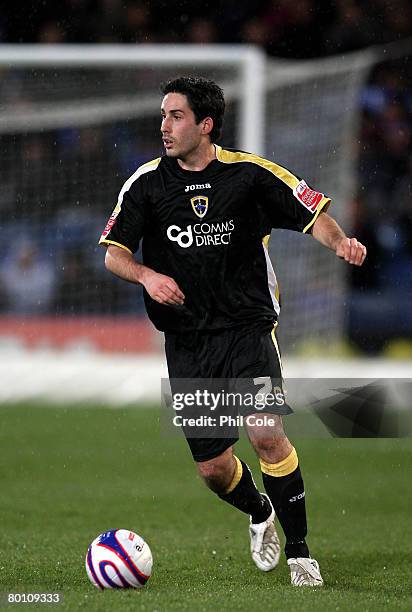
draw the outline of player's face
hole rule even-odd
[[[161,107],[162,121],[161,126],[162,138],[167,156],[184,159],[200,146],[203,127],[203,121],[196,125],[195,116],[188,104],[186,96],[178,93],[168,93],[163,99]]]

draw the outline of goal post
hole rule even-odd
[[[0,196],[0,210],[4,220],[3,251],[0,260],[0,319],[15,316],[53,318],[53,330],[58,321],[72,320],[94,316],[82,324],[84,328],[101,327],[102,316],[127,319],[143,315],[142,289],[111,277],[103,268],[103,255],[95,244],[124,182],[139,165],[163,153],[159,133],[159,83],[178,74],[198,74],[215,79],[224,89],[227,106],[222,144],[264,155],[304,178],[309,184],[335,198],[333,215],[344,222],[354,187],[354,167],[352,144],[356,136],[359,91],[376,54],[372,50],[343,57],[309,61],[270,60],[255,46],[233,45],[0,45],[1,94],[0,127],[3,184]],[[280,285],[282,305],[279,333],[283,350],[292,351],[313,339],[327,345],[340,340],[344,331],[346,275],[332,254],[303,235],[275,229],[270,242],[270,251]]]
[[[234,97],[238,98],[240,109],[237,130],[237,146],[245,150],[249,150],[264,155],[264,122],[265,78],[266,56],[260,48],[252,45],[213,45],[201,46],[193,44],[157,45],[148,44],[136,45],[123,44],[79,45],[9,45],[5,44],[0,46],[0,68],[6,69],[23,68],[112,68],[161,66],[173,71],[185,69],[194,74],[205,68],[227,67],[238,72],[236,83],[229,84],[225,93],[228,100]],[[2,133],[6,131],[7,120],[3,115]],[[27,118],[26,129],[30,129],[31,121]],[[133,92],[130,93],[133,103]]]

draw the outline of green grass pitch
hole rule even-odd
[[[248,551],[248,518],[215,497],[197,478],[185,440],[160,434],[158,409],[153,408],[119,409],[80,407],[44,407],[19,405],[0,408],[1,489],[0,506],[0,591],[7,592],[61,592],[63,601],[56,610],[101,610],[192,611],[338,611],[412,610],[412,539],[411,506],[412,440],[361,440],[309,439],[295,440],[306,484],[309,521],[309,543],[313,556],[319,560],[326,585],[322,590],[292,589],[284,558],[276,570],[266,575],[255,568]],[[154,554],[154,572],[146,588],[139,591],[97,591],[88,581],[83,565],[88,543],[101,532],[111,528],[128,528],[144,535]],[[250,463],[260,487],[257,462],[245,439],[237,445],[237,453]],[[15,605],[9,609],[33,607]]]

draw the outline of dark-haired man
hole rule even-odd
[[[166,155],[142,166],[126,181],[120,193],[117,205],[100,239],[101,244],[108,245],[105,267],[125,280],[144,285],[147,313],[157,328],[165,332],[167,362],[171,379],[257,379],[273,381],[281,378],[280,358],[274,332],[279,312],[276,278],[268,255],[267,244],[271,228],[285,228],[308,233],[349,263],[361,266],[366,255],[366,248],[354,238],[348,238],[326,211],[331,200],[283,167],[253,154],[225,149],[215,144],[220,135],[225,105],[222,91],[214,82],[200,78],[182,77],[167,83],[163,89],[161,132]],[[321,586],[323,582],[317,562],[311,558],[306,541],[307,532],[304,488],[296,451],[284,433],[280,413],[265,406],[264,413],[272,413],[272,426],[259,427],[250,422],[246,431],[260,461],[265,494],[258,492],[248,466],[232,453],[237,437],[196,438],[188,436],[188,442],[199,473],[210,489],[222,499],[250,516],[251,557],[260,570],[269,571],[278,564],[281,547],[273,521],[276,513],[286,538],[285,550],[293,586]],[[137,263],[133,256],[142,240],[143,264]]]

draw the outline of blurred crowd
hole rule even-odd
[[[412,71],[401,63],[387,62],[376,67],[361,97],[362,118],[358,146],[358,192],[354,207],[354,226],[364,235],[370,246],[369,268],[359,272],[358,284],[370,287],[377,286],[381,272],[380,259],[385,260],[389,263],[403,255],[412,257]],[[380,257],[380,252],[387,252],[385,257]]]
[[[56,129],[30,133],[1,135],[0,158],[2,165],[2,189],[0,193],[0,215],[8,221],[2,225],[3,248],[0,258],[0,312],[12,315],[78,315],[128,313],[141,314],[144,309],[141,287],[125,284],[104,270],[104,250],[97,245],[98,239],[116,202],[120,187],[124,181],[139,165],[161,153],[161,143],[157,137],[158,125],[156,116],[156,130],[152,130],[152,142],[146,143],[147,151],[136,134],[146,131],[143,125],[147,120],[124,122],[100,126]],[[122,146],[115,147],[118,140]]]
[[[196,2],[189,0],[62,0],[58,2],[46,1],[29,3],[25,0],[16,0],[5,4],[0,15],[0,41],[14,43],[187,43],[253,43],[261,45],[272,55],[297,58],[313,57],[361,48],[368,45],[385,43],[412,35],[412,5],[410,0],[296,0],[200,0]]]
[[[353,204],[353,227],[355,235],[368,246],[368,256],[363,267],[352,270],[352,315],[351,319],[352,335],[356,338],[364,337],[364,342],[379,347],[387,336],[412,337],[412,311],[406,307],[412,297],[412,69],[406,58],[395,62],[385,62],[376,66],[362,92],[360,103],[362,113],[356,156],[358,177],[356,197]]]

